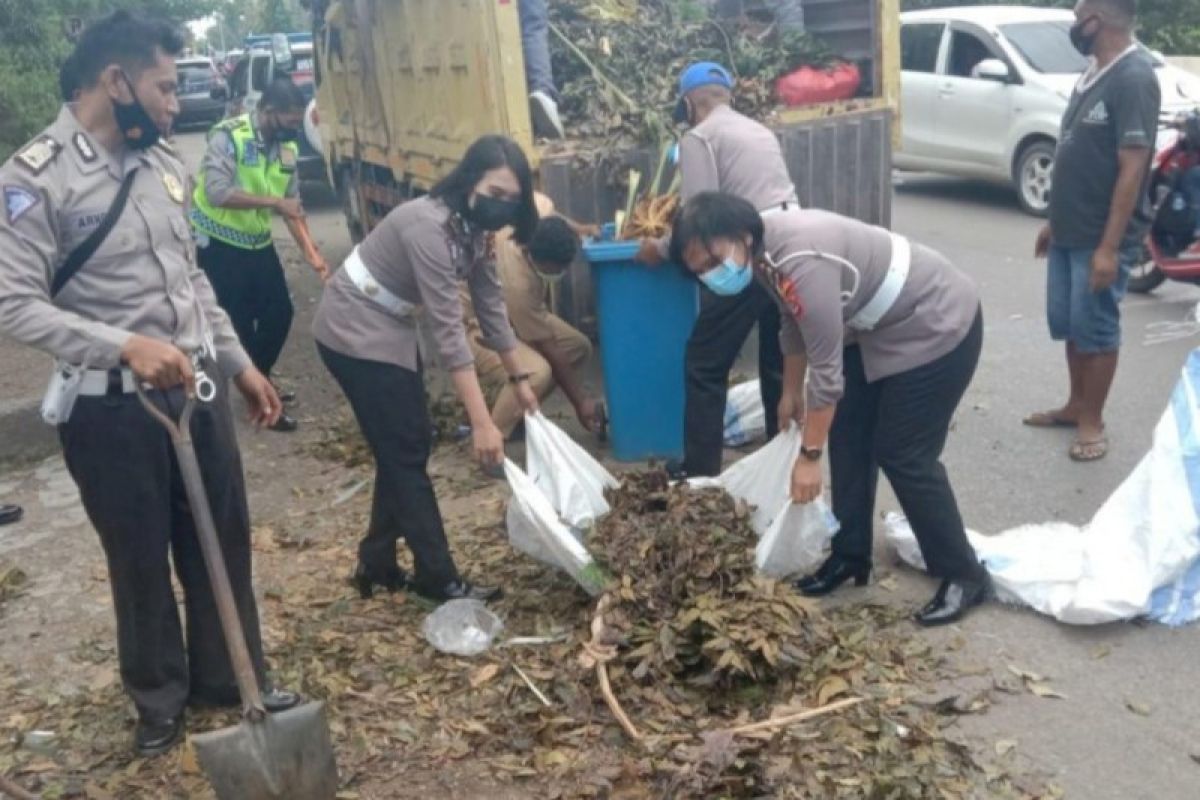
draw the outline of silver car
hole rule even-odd
[[[902,144],[894,159],[899,169],[930,171],[999,182],[1015,186],[1021,207],[1031,214],[1044,215],[1048,209],[1055,153],[1062,118],[1075,85],[1089,62],[1072,47],[1067,33],[1075,18],[1071,11],[1017,6],[974,6],[905,13],[901,15],[902,63]],[[1159,54],[1152,54],[1161,86],[1164,121],[1200,104],[1200,78],[1165,63]]]
[[[223,97],[225,82],[211,59],[202,56],[176,59],[179,86],[178,93],[180,113],[175,123],[177,127],[192,125],[211,125],[221,120],[225,113],[225,103]],[[214,97],[214,89],[221,89]]]

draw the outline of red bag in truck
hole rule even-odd
[[[775,90],[778,100],[785,105],[791,107],[848,99],[855,96],[861,83],[861,73],[854,63],[841,63],[827,69],[821,70],[805,66],[779,78],[776,83]]]

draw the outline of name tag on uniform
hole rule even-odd
[[[259,149],[256,141],[247,141],[244,146],[243,159],[244,166],[257,166],[259,158]]]
[[[284,147],[280,151],[280,164],[284,171],[292,171],[295,169],[297,162],[296,152],[289,148]]]

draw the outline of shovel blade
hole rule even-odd
[[[197,735],[192,739],[200,764],[219,800],[334,800],[338,783],[336,763],[322,704],[313,702],[267,716],[262,721],[254,722],[244,719],[236,726]]]

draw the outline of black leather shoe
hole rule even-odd
[[[173,717],[162,720],[139,719],[135,732],[135,749],[139,756],[146,757],[152,757],[162,755],[171,749],[183,739],[184,729],[184,716],[180,714]]]
[[[285,404],[289,404],[293,403],[298,399],[295,391],[289,389],[285,389],[276,384],[272,383],[281,402]]]
[[[262,701],[265,709],[271,713],[275,713],[287,710],[296,706],[301,702],[301,696],[297,693],[279,689],[272,689],[262,694]]]
[[[375,571],[368,569],[364,563],[359,562],[352,578],[352,582],[358,590],[362,599],[370,599],[373,595],[375,586],[385,589],[390,593],[403,589],[408,583],[408,574],[398,566],[391,567],[384,571]]]
[[[803,595],[811,597],[817,597],[829,595],[847,581],[853,579],[855,586],[862,587],[868,583],[870,572],[870,565],[858,565],[835,556],[830,556],[816,573],[793,582],[793,587]]]
[[[21,520],[23,516],[23,511],[22,507],[15,505],[0,505],[0,525],[6,525],[15,523]]]
[[[915,621],[922,626],[931,627],[950,624],[963,618],[970,609],[987,601],[992,593],[991,578],[985,574],[981,580],[949,580],[943,581],[933,599],[915,615]]]
[[[278,432],[289,433],[298,430],[298,422],[292,417],[283,412],[274,424],[270,426],[271,430]]]
[[[416,594],[424,599],[439,603],[457,599],[468,599],[489,602],[500,599],[503,595],[503,590],[498,587],[489,587],[475,586],[462,579],[450,583],[436,590],[431,590],[416,584],[411,584],[411,587]]]
[[[241,705],[240,695],[235,687],[224,690],[193,693],[189,698],[188,705],[195,709],[228,708],[235,708]],[[301,701],[300,695],[294,692],[273,688],[262,690],[261,698],[265,709],[272,713],[283,711],[298,705]]]

